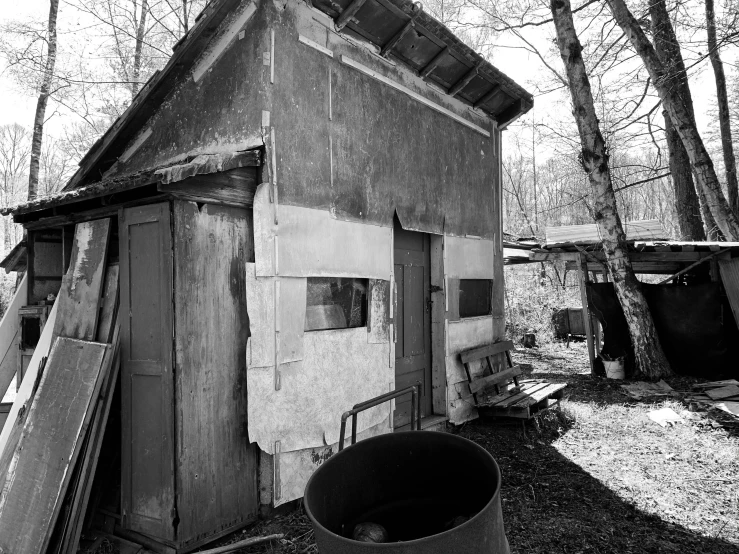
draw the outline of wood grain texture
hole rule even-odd
[[[473,380],[470,384],[470,389],[473,394],[486,389],[494,385],[507,382],[513,379],[514,377],[522,374],[522,369],[518,366],[514,366],[505,370]]]
[[[158,184],[158,190],[186,197],[191,197],[193,201],[210,202],[247,207],[252,205],[257,185],[257,167],[245,167],[213,174],[193,176],[183,180],[167,184],[162,183]]]
[[[7,468],[2,468],[0,500],[0,552],[42,553],[45,549],[69,479],[91,416],[91,401],[99,391],[101,384],[100,374],[105,358],[110,363],[106,345],[61,337],[55,343],[30,410],[19,442]]]
[[[462,362],[465,363],[478,359],[503,353],[507,351],[514,350],[514,345],[512,341],[502,341],[494,344],[462,352],[460,355]]]
[[[119,293],[119,279],[120,267],[118,263],[107,266],[101,302],[100,312],[96,334],[96,338],[97,342],[106,343],[112,342],[113,337],[114,325],[117,316]]]
[[[120,256],[121,368],[121,399],[122,403],[121,502],[124,516],[122,525],[125,529],[149,535],[163,541],[174,541],[174,436],[172,344],[172,254],[169,203],[159,203],[140,207],[123,209],[119,216]]]
[[[178,539],[181,545],[191,546],[205,542],[208,538],[256,519],[258,504],[256,444],[250,444],[247,427],[246,343],[249,327],[246,305],[246,261],[253,255],[250,250],[250,233],[246,210],[205,204],[199,211],[197,204],[176,201],[174,205],[175,321],[176,366],[177,476]]]
[[[98,311],[103,287],[111,220],[107,218],[78,224],[76,228],[70,267],[63,279],[58,299],[59,307],[59,315],[55,321],[54,336],[74,338],[90,341],[95,340],[99,313]]]

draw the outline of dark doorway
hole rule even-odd
[[[395,349],[396,363],[395,388],[401,388],[420,382],[422,386],[421,403],[421,415],[430,415],[432,411],[431,382],[431,333],[430,264],[430,240],[427,234],[403,230],[396,220],[394,232],[394,275],[397,293],[396,297],[395,318],[396,338]],[[410,399],[397,401],[394,416],[394,426],[398,428],[409,423],[411,405]]]

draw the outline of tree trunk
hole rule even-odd
[[[582,164],[588,175],[592,193],[594,217],[602,237],[608,267],[628,325],[638,371],[654,380],[673,374],[664,354],[647,304],[633,270],[628,254],[625,233],[619,216],[609,168],[609,158],[596,114],[590,85],[582,55],[582,47],[576,34],[569,0],[552,0],[551,9],[556,30],[558,47],[565,66],[582,148]]]
[[[146,25],[146,20],[149,7],[148,6],[148,0],[142,0],[141,11],[137,31],[135,49],[133,71],[133,75],[131,87],[132,99],[135,98],[139,90],[139,81],[141,69],[143,44]]]
[[[666,140],[669,152],[669,163],[675,198],[676,209],[681,241],[702,241],[706,239],[701,216],[701,208],[693,180],[689,157],[667,113],[664,109],[665,130]],[[693,105],[686,71],[679,44],[670,21],[665,0],[650,0],[649,9],[655,50],[666,71],[666,84],[680,96],[689,112],[693,116]]]
[[[28,199],[32,201],[37,195],[40,160],[46,109],[51,89],[54,72],[57,50],[57,35],[56,28],[59,0],[50,0],[50,6],[48,24],[48,44],[46,64],[43,76],[34,119],[29,175]]]
[[[708,51],[714,74],[717,92],[718,114],[727,185],[728,199],[729,204],[735,215],[739,215],[739,187],[737,183],[736,164],[734,153],[730,121],[730,114],[725,75],[717,43],[714,4],[714,0],[705,0],[708,43]]]
[[[694,121],[683,99],[666,84],[666,72],[654,49],[637,21],[628,9],[623,0],[606,0],[618,24],[627,36],[644,63],[661,100],[687,151],[698,187],[704,193],[708,207],[723,235],[730,241],[739,241],[739,220],[730,208],[722,191],[711,159],[698,132]]]

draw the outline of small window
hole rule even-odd
[[[313,277],[307,279],[307,291],[305,327],[305,331],[350,328],[367,326],[367,299],[368,279],[328,277]]]
[[[460,279],[459,284],[459,318],[465,318],[489,315],[492,313],[492,280],[486,279]]]

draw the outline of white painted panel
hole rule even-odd
[[[447,277],[456,277],[464,279],[492,279],[494,275],[494,257],[495,241],[491,240],[448,236],[444,236],[444,244],[445,266],[444,270]]]
[[[276,275],[275,259],[276,239],[277,227],[275,222],[276,218],[276,204],[270,200],[270,183],[263,183],[258,186],[254,198],[253,211],[256,276],[272,276]]]
[[[307,278],[278,278],[278,305],[279,309],[278,354],[278,364],[303,360],[303,340],[305,323]]]
[[[457,383],[456,385],[452,385],[447,388],[447,413],[450,423],[457,425],[477,418],[479,414],[477,409],[474,404],[474,399],[470,393],[467,383]]]
[[[493,342],[493,316],[481,316],[483,317],[468,318],[457,321],[449,321],[447,331],[447,356],[451,356],[456,355],[463,351],[485,345]]]
[[[18,357],[19,353],[18,348],[19,320],[18,313],[19,309],[25,305],[27,301],[27,276],[25,275],[18,286],[15,294],[9,304],[0,324],[0,400],[4,397],[12,380],[16,373],[18,368]]]
[[[325,461],[338,452],[338,442],[332,445],[281,453],[275,458],[275,462],[278,466],[276,474],[280,477],[276,480],[274,504],[275,507],[290,501],[303,497],[305,487],[309,478]],[[357,435],[358,442],[367,438],[387,433],[392,431],[388,417],[380,423],[362,432]],[[348,438],[344,445],[350,444]]]
[[[13,424],[17,419],[19,410],[24,406],[31,396],[38,372],[40,364],[42,358],[48,356],[51,346],[52,335],[56,317],[57,309],[59,302],[57,301],[52,308],[50,312],[38,342],[28,366],[15,400],[7,418],[4,426],[0,435],[0,457],[2,457],[2,453],[8,440]]]
[[[275,363],[275,282],[273,278],[257,278],[255,274],[256,268],[255,263],[246,263],[246,286],[247,308],[250,326],[250,336],[247,343],[247,367],[273,367]]]
[[[389,344],[372,344],[367,342],[367,328],[360,328],[309,332],[304,334],[304,357],[302,361],[279,366],[281,386],[279,391],[274,390],[274,368],[247,368],[249,438],[265,452],[273,454],[275,441],[279,441],[282,453],[331,444],[338,441],[341,414],[356,404],[387,392],[388,386],[394,379],[394,369],[388,365]],[[358,419],[358,431],[365,430],[385,420],[391,410],[388,403],[361,413]]]
[[[288,276],[325,276],[388,279],[392,272],[390,253],[392,249],[392,232],[391,228],[334,219],[327,211],[291,206],[280,205],[278,212],[278,267],[279,275]]]

